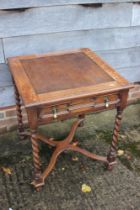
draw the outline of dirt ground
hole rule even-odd
[[[20,142],[15,131],[5,134],[0,136],[0,210],[83,210],[140,210],[140,103],[128,106],[124,113],[119,139],[118,148],[123,154],[117,158],[117,163],[112,172],[106,170],[103,163],[89,159],[77,153],[72,152],[68,152],[61,154],[53,171],[48,177],[45,185],[40,192],[35,192],[31,185],[30,186],[33,171],[32,160],[32,155],[30,139]],[[115,112],[114,110],[87,116],[86,118],[84,127],[78,128],[76,133],[76,137],[79,141],[80,146],[101,155],[106,155],[111,141]],[[64,138],[68,133],[73,120],[63,122],[55,123],[45,126],[40,127],[40,131],[48,136],[52,136],[59,140]],[[53,150],[46,145],[40,144],[41,149],[42,167],[43,167],[47,164],[52,151]],[[81,190],[83,184],[90,186],[91,191],[86,193]]]

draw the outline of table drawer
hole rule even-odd
[[[118,94],[111,94],[109,95],[104,95],[96,97],[89,97],[91,98],[72,100],[67,102],[63,104],[58,104],[53,106],[47,107],[43,107],[38,110],[39,119],[48,118],[56,119],[62,116],[63,115],[74,115],[88,112],[93,111],[95,111],[113,108],[120,102],[120,100],[118,96]]]

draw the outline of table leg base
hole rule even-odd
[[[59,155],[63,152],[69,150],[75,151],[80,153],[90,158],[95,160],[99,160],[103,162],[111,168],[113,164],[108,162],[107,157],[100,156],[92,153],[88,151],[77,146],[78,142],[79,141],[73,142],[71,141],[73,140],[77,128],[83,121],[83,119],[80,119],[73,123],[73,124],[70,132],[67,137],[63,140],[59,141],[55,141],[54,139],[44,137],[43,135],[37,134],[36,135],[36,139],[41,141],[53,147],[55,147],[55,149],[53,153],[49,163],[47,167],[44,171],[44,172],[39,175],[41,176],[39,176],[33,180],[32,184],[36,189],[37,191],[40,190],[40,186],[41,187],[46,183],[44,183],[46,178],[53,169],[55,165]],[[29,133],[28,134],[29,136]]]
[[[106,165],[106,167],[108,171],[112,171],[115,164],[117,164],[117,162],[115,161],[113,162],[108,162]]]
[[[44,181],[40,176],[40,178],[36,180],[35,178],[31,183],[31,185],[33,185],[36,189],[41,187],[45,185]]]

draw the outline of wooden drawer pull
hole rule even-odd
[[[57,114],[57,110],[54,106],[53,108],[53,118],[56,119],[57,119],[58,115]]]
[[[104,102],[105,100],[105,107],[108,108],[109,106],[109,101],[108,97],[105,97]]]

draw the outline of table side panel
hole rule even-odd
[[[43,103],[44,100],[46,103],[47,104],[54,104],[60,101],[61,98],[61,101],[65,101],[78,98],[84,98],[92,96],[101,95],[101,94],[114,92],[123,88],[119,85],[116,81],[112,82],[109,82],[101,84],[91,86],[83,87],[72,89],[65,90],[61,91],[52,92],[44,94],[39,94],[38,96],[40,100]],[[127,86],[124,88],[128,88]]]
[[[53,106],[42,106],[38,107],[38,119],[39,123],[48,122],[46,121],[50,122],[55,120],[59,120],[68,118],[81,115],[82,114],[87,114],[87,113],[100,111],[107,110],[115,108],[120,105],[121,98],[120,96],[120,92],[116,92],[112,94],[107,94],[95,97],[90,97],[86,99],[75,100],[67,101],[68,102],[61,104],[63,103]],[[55,118],[54,116],[56,115],[57,117]],[[107,106],[105,105],[108,104]],[[55,110],[55,114],[54,112]]]

